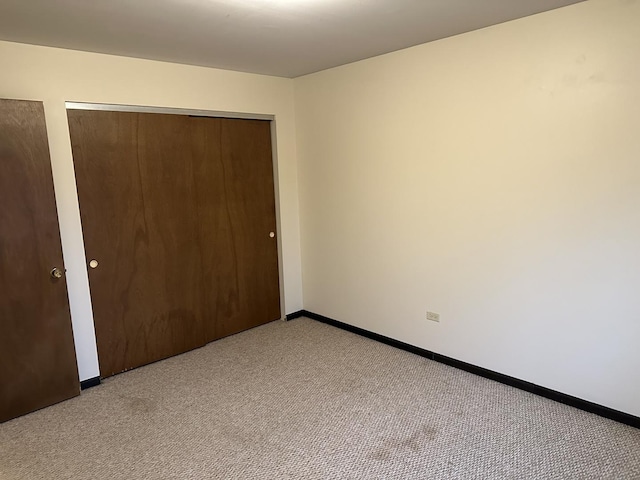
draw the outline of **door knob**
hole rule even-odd
[[[93,259],[89,262],[89,264],[90,268],[94,269],[98,267],[99,264],[97,260]]]
[[[273,231],[269,233],[269,237],[272,238],[276,237],[275,236],[275,231],[274,233]]]
[[[64,273],[63,270],[60,269],[56,267],[51,270],[50,274],[52,278],[58,279],[62,277]]]

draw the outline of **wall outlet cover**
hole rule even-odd
[[[432,312],[427,311],[426,316],[427,320],[437,322],[441,321],[440,320],[440,316],[438,313]]]

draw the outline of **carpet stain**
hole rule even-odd
[[[387,461],[391,460],[392,455],[390,451],[384,448],[380,448],[375,450],[368,455],[368,458],[373,460],[380,461]]]
[[[394,455],[401,455],[407,452],[418,452],[427,443],[434,441],[439,434],[439,430],[429,425],[424,425],[407,437],[391,438],[385,441],[383,446],[375,449],[368,455],[368,458],[379,461],[390,461]]]
[[[130,412],[136,414],[143,414],[150,413],[158,409],[158,402],[154,400],[146,398],[136,397],[128,397],[122,396],[123,400],[125,401],[125,405]]]

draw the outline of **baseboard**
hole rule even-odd
[[[640,428],[640,417],[622,412],[544,387],[449,357],[427,350],[357,327],[308,311],[303,310],[287,316],[287,320],[292,320],[301,317],[306,317],[371,339],[403,350],[483,377],[550,399],[633,427]]]
[[[81,390],[84,390],[95,386],[100,385],[101,382],[100,377],[94,377],[89,379],[81,381],[80,384]]]
[[[306,312],[305,310],[302,310],[289,314],[286,315],[285,318],[288,321],[305,316],[309,316],[308,315],[309,312]]]

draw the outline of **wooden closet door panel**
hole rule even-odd
[[[203,306],[205,313],[205,334],[208,342],[222,337],[216,334],[216,325],[219,318],[231,318],[235,316],[239,308],[237,280],[237,271],[234,259],[234,241],[230,228],[230,212],[226,209],[225,188],[220,140],[221,130],[221,118],[194,117],[190,119],[192,131],[192,143],[195,173],[194,182],[197,195],[197,210],[199,218],[199,231],[202,261],[203,289]]]
[[[65,277],[54,279],[49,272],[55,267],[64,271],[43,106],[41,102],[10,100],[0,100],[0,252],[0,422],[78,395],[80,390]]]
[[[101,373],[108,376],[201,346],[205,343],[201,288],[202,278],[191,148],[188,116],[71,110],[68,114],[87,260],[96,259],[98,268],[88,268]]]
[[[211,341],[280,318],[280,305],[277,239],[269,233],[276,232],[275,199],[270,123],[266,121],[231,119],[191,118],[195,139],[196,181],[198,197],[205,283],[210,292],[207,309],[212,312],[213,322],[208,322],[207,339]]]

